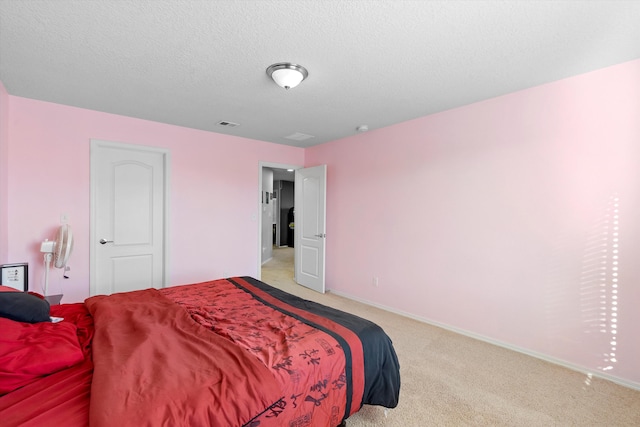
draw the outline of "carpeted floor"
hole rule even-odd
[[[401,316],[329,293],[322,295],[298,285],[293,281],[293,248],[274,248],[273,259],[262,267],[262,280],[289,293],[352,313],[375,322],[381,326],[392,339],[400,360],[402,384],[399,407],[387,411],[379,407],[364,406],[359,412],[348,419],[346,427],[385,426],[411,427],[426,426],[640,426],[640,392],[528,356]]]

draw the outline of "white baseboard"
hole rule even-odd
[[[621,378],[597,371],[560,359],[541,353],[536,352],[504,342],[497,340],[469,331],[438,322],[391,307],[365,300],[340,291],[328,290],[327,291],[336,295],[362,303],[371,306],[399,315],[406,317],[475,339],[520,353],[582,373],[607,380],[620,385],[640,391],[640,383]]]

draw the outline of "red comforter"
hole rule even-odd
[[[80,304],[68,304],[52,307],[51,315],[65,317],[60,331],[76,328],[77,341],[85,360],[71,367],[37,378],[0,398],[0,420],[4,426],[29,426],[58,425],[68,427],[83,426],[235,426],[264,427],[295,426],[334,427],[366,403],[395,408],[399,392],[399,365],[390,340],[378,326],[367,321],[290,295],[250,278],[232,278],[197,284],[93,297]],[[56,358],[57,352],[45,353],[39,357]]]
[[[266,367],[246,351],[194,322],[186,311],[153,289],[89,298],[85,303],[96,324],[93,346],[94,373],[91,389],[90,426],[225,426],[244,425],[278,401],[282,396],[278,385]]]
[[[77,349],[87,357],[68,361],[70,357],[66,353],[61,355],[38,351],[37,347],[28,345],[32,355],[40,357],[40,372],[48,366],[77,363],[70,367],[39,378],[0,398],[0,415],[4,426],[41,426],[46,425],[83,426],[217,426],[221,427],[251,425],[252,420],[279,402],[283,396],[273,376],[265,366],[249,353],[196,323],[183,308],[163,296],[155,289],[90,298],[83,304],[74,304],[52,307],[52,314],[66,317],[61,324],[40,324],[63,331],[77,327]],[[50,345],[58,341],[56,336],[42,339]],[[27,325],[12,322],[23,328]]]
[[[353,332],[325,318],[287,304],[273,297],[242,278],[234,278],[161,289],[161,293],[185,307],[195,320],[253,355],[270,369],[279,384],[284,396],[279,403],[257,418],[252,425],[263,427],[298,426],[335,427],[345,418],[361,408],[364,382],[362,343]]]

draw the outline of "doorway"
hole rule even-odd
[[[294,281],[295,265],[294,241],[293,236],[295,223],[291,215],[294,215],[294,192],[295,170],[303,166],[260,162],[260,188],[259,204],[260,208],[258,218],[259,231],[258,278],[270,284],[275,285],[283,280]]]
[[[296,205],[295,221],[293,227],[295,236],[294,241],[295,250],[293,257],[293,264],[294,268],[293,277],[294,282],[321,293],[325,293],[326,207],[326,179],[327,165],[322,165],[306,168],[275,164],[259,164],[259,222],[258,270],[257,278],[262,280],[262,265],[267,263],[273,259],[273,225],[274,221],[273,206],[273,181],[274,169],[294,169],[294,201]]]

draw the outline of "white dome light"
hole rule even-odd
[[[300,65],[288,63],[277,63],[268,67],[266,71],[269,76],[273,79],[275,83],[287,90],[295,87],[308,76],[308,71]]]

